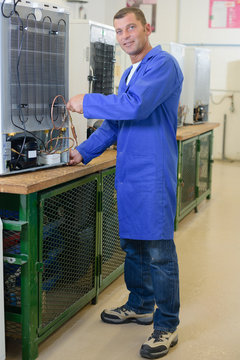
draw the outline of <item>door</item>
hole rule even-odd
[[[44,334],[48,330],[52,331],[60,325],[88,302],[96,296],[96,259],[97,205],[98,175],[92,175],[48,191],[41,193],[40,198],[39,262],[41,268],[39,274],[39,335]]]

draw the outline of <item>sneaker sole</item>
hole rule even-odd
[[[108,318],[103,315],[105,314],[101,314],[101,318],[103,322],[111,324],[124,324],[134,322],[141,325],[149,325],[153,323],[153,318],[138,319],[136,318],[127,318],[123,320],[121,319]]]
[[[140,349],[140,355],[144,358],[153,359],[157,359],[162,357],[166,355],[167,355],[171,347],[174,347],[178,342],[178,338],[177,338],[173,340],[169,348],[169,349],[166,350],[159,353],[151,353],[150,354],[149,349]]]

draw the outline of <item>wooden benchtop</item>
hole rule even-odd
[[[190,138],[194,137],[206,132],[210,131],[219,126],[219,123],[214,123],[206,122],[206,123],[190,125],[179,127],[177,131],[177,137],[176,135],[177,140],[181,140],[180,141],[189,139]]]
[[[74,166],[69,166],[65,165],[63,166],[30,172],[0,177],[0,192],[8,193],[23,194],[28,194],[52,187],[93,173],[115,166],[116,162],[116,150],[106,150],[102,155],[97,158],[93,159],[89,164],[85,165],[81,164]]]
[[[5,193],[24,194],[28,194],[49,188],[96,172],[115,166],[116,162],[116,150],[106,150],[103,154],[86,165],[81,164],[74,166],[64,166],[42,170],[5,176],[0,176],[0,192]],[[185,140],[209,131],[219,126],[219,123],[204,123],[204,124],[184,126],[177,129],[177,140]]]

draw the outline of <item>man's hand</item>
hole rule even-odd
[[[83,114],[83,100],[85,95],[84,94],[80,94],[73,97],[68,101],[67,106],[66,106],[69,111],[76,112],[82,114]]]
[[[70,150],[70,151],[69,157],[70,155],[69,163],[67,164],[71,165],[75,165],[82,162],[83,160],[83,158],[81,154],[75,149],[74,150]]]

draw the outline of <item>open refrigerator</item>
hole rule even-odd
[[[24,0],[14,2],[7,0],[3,0],[0,15],[0,136],[0,175],[11,174],[65,164],[68,160],[68,151],[73,142],[70,138],[69,131],[69,117],[63,99],[68,99],[68,49],[69,15],[62,8],[46,3],[37,3]]]

